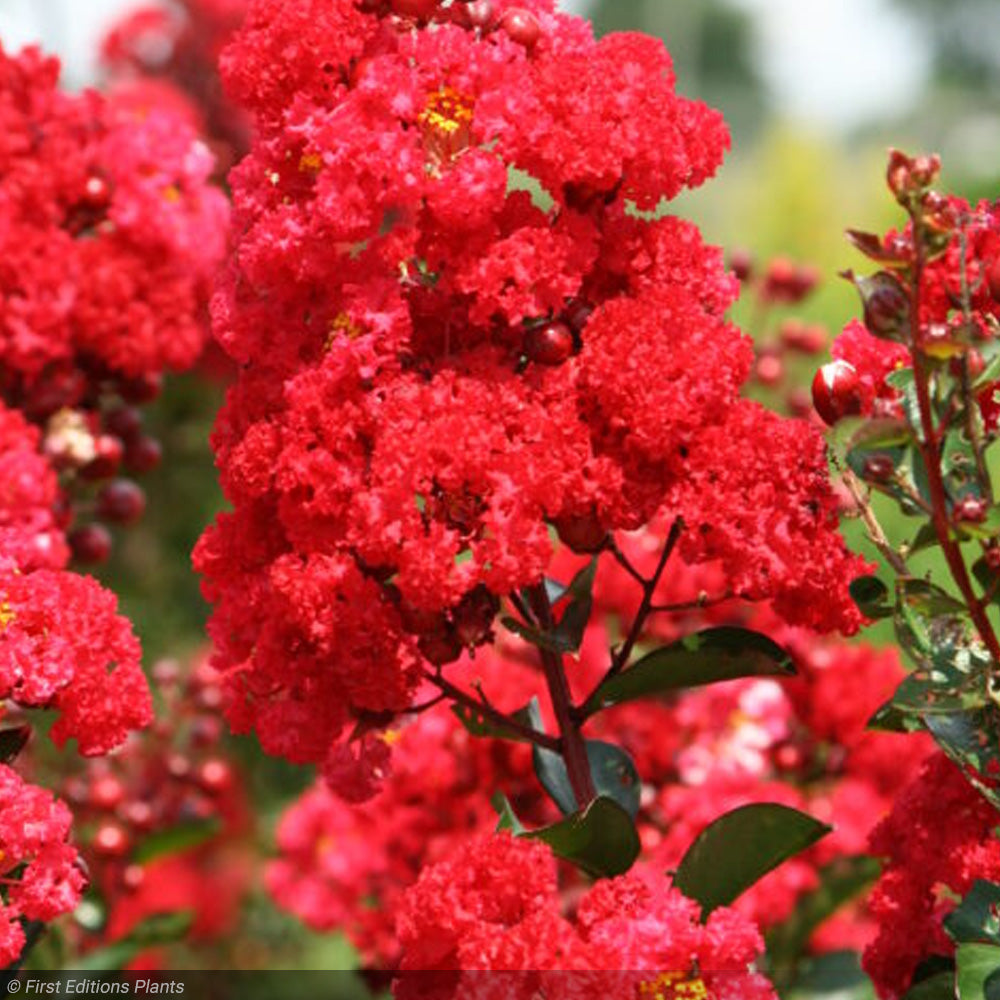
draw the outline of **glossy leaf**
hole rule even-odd
[[[759,676],[789,676],[796,673],[789,654],[781,647],[762,634],[736,627],[718,627],[699,632],[648,654],[631,667],[601,684],[584,706],[584,713],[589,716],[605,708],[630,701],[739,678]]]
[[[903,1000],[954,1000],[956,993],[955,975],[953,971],[942,971],[922,980],[913,986],[905,995]]]
[[[31,726],[18,726],[0,730],[0,763],[9,764],[19,755],[26,745],[31,735]]]
[[[922,716],[924,723],[944,752],[961,767],[966,770],[966,776],[995,807],[1000,809],[1000,791],[991,783],[981,777],[1000,765],[1000,720],[996,706],[991,704],[984,708],[965,712]]]
[[[956,974],[959,1000],[1000,1000],[1000,946],[985,944],[963,944],[956,950]]]
[[[583,635],[590,617],[592,606],[592,590],[597,568],[597,560],[593,559],[574,579],[566,590],[557,589],[558,585],[550,586],[550,581],[545,582],[550,603],[561,604],[568,599],[568,604],[554,625],[549,629],[528,625],[510,617],[505,617],[502,622],[508,629],[539,648],[562,654],[577,652],[582,643]],[[558,599],[552,601],[554,594]]]
[[[796,854],[806,849],[831,832],[832,828],[797,810],[779,804],[752,804],[729,812],[708,826],[693,843],[681,862],[673,882],[681,892],[700,903],[704,918],[720,906],[727,906],[772,870]]]
[[[618,746],[603,741],[589,740],[585,743],[592,778],[597,795],[612,798],[634,818],[638,811],[641,792],[641,780],[632,759],[625,750]],[[578,807],[569,779],[565,762],[561,756],[536,745],[533,749],[533,760],[536,773],[542,785],[564,814],[568,815],[576,811]]]
[[[876,576],[866,576],[855,579],[848,587],[852,598],[859,609],[865,617],[874,620],[893,616],[893,607],[889,600],[890,593],[888,587]]]
[[[945,931],[958,943],[986,943],[1000,945],[1000,885],[983,880],[977,880],[959,906],[944,919]]]
[[[629,870],[640,853],[640,842],[633,820],[619,804],[610,798],[598,797],[586,809],[551,826],[523,835],[547,843],[555,854],[573,863],[594,877],[612,877],[623,874]]]
[[[527,742],[524,736],[516,730],[505,726],[475,711],[471,706],[456,704],[450,708],[467,731],[472,735],[478,738],[502,739],[515,742]],[[512,714],[511,718],[515,721],[535,729],[541,731],[540,714],[538,710],[538,701],[535,697],[530,703]]]

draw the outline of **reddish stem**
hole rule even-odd
[[[583,808],[593,801],[596,795],[584,738],[581,732],[578,712],[573,703],[563,663],[562,655],[551,650],[539,648],[542,664],[560,733],[559,749],[566,766],[568,778],[579,808]],[[551,605],[544,585],[538,585],[528,592],[529,601],[542,629],[546,631],[551,630],[553,622]]]
[[[933,413],[926,359],[922,351],[920,313],[922,279],[925,261],[919,221],[913,218],[916,255],[911,292],[910,313],[911,335],[913,347],[914,376],[924,440],[919,446],[927,470],[932,522],[953,579],[960,591],[975,625],[994,662],[994,676],[1000,667],[1000,645],[986,612],[977,597],[959,546],[952,537],[949,519],[947,494],[942,476],[940,440]]]

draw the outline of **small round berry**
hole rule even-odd
[[[512,40],[530,50],[536,45],[541,35],[541,27],[537,18],[529,11],[522,8],[513,7],[505,11],[499,24]]]
[[[125,442],[129,443],[141,433],[142,427],[142,415],[137,408],[130,406],[122,406],[109,411],[103,418],[103,425],[108,433],[116,435]]]
[[[122,782],[116,777],[112,775],[105,775],[95,780],[90,786],[89,801],[94,808],[108,811],[117,809],[123,800],[125,792]]]
[[[452,629],[446,629],[439,632],[423,635],[418,642],[418,646],[423,656],[431,663],[437,666],[443,666],[459,659],[463,651],[463,646],[456,632]]]
[[[986,520],[989,510],[989,505],[984,499],[973,496],[967,496],[954,505],[954,514],[956,521],[973,524],[979,524]]]
[[[529,360],[537,364],[554,367],[561,365],[571,357],[574,351],[575,343],[572,331],[565,322],[556,321],[528,330],[525,337],[524,351]]]
[[[121,380],[118,386],[119,395],[128,403],[137,404],[150,402],[156,399],[162,391],[163,383],[163,376],[157,373],[149,373],[132,378]]]
[[[118,437],[107,434],[100,434],[94,440],[95,457],[80,470],[81,477],[89,481],[99,481],[113,477],[119,470],[124,454],[124,447],[122,442]]]
[[[119,858],[125,856],[131,848],[131,838],[126,830],[120,825],[116,823],[106,823],[99,828],[94,837],[93,848],[96,853],[107,858]]]
[[[838,360],[825,365],[818,370],[812,384],[813,403],[821,418],[831,427],[845,417],[861,414],[864,402],[861,381],[855,368],[846,361]]]
[[[111,199],[111,189],[107,179],[94,173],[85,182],[81,196],[81,202],[91,208],[102,209],[108,205]]]
[[[198,767],[196,773],[196,781],[205,791],[211,794],[217,794],[226,790],[230,785],[233,777],[230,765],[224,760],[214,758],[202,762]]]
[[[134,473],[141,474],[151,471],[161,465],[163,454],[162,447],[157,439],[149,436],[142,436],[131,442],[125,447],[124,460],[127,468]]]
[[[119,811],[122,820],[134,829],[141,832],[149,831],[153,826],[155,818],[152,806],[147,801],[135,800],[124,805]]]
[[[452,615],[455,629],[462,644],[467,647],[473,647],[482,643],[489,638],[494,619],[500,607],[499,600],[484,586],[480,585],[464,597],[454,610]]]
[[[113,523],[124,524],[133,523],[142,517],[146,504],[145,492],[138,485],[128,480],[121,479],[113,482],[104,487],[98,495],[97,502],[97,513],[103,518]]]
[[[772,354],[767,354],[762,356],[757,360],[754,371],[755,380],[765,386],[774,386],[781,382],[784,375],[784,365],[780,357]]]
[[[729,260],[729,265],[738,280],[745,283],[750,278],[753,272],[753,258],[749,251],[744,249],[736,249],[731,252]]]
[[[391,0],[392,11],[399,16],[425,20],[431,18],[437,10],[439,5],[438,0]]]
[[[73,557],[78,562],[85,565],[100,565],[108,561],[112,551],[113,543],[110,532],[102,525],[95,523],[76,529],[69,535],[68,540]]]
[[[583,332],[594,311],[594,306],[583,299],[577,299],[568,305],[564,313],[564,320],[578,336]]]
[[[561,541],[573,551],[579,554],[594,554],[604,549],[608,540],[607,530],[603,527],[595,513],[585,515],[555,519],[553,524]]]
[[[145,880],[145,869],[140,865],[133,864],[126,867],[123,872],[121,878],[123,887],[129,892],[133,892],[139,889],[143,884]]]
[[[473,0],[465,4],[463,13],[465,22],[470,28],[481,30],[487,30],[493,25],[495,18],[495,7],[491,0]]]

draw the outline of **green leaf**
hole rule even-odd
[[[32,731],[30,726],[19,726],[0,730],[0,763],[9,764],[19,755],[26,745],[30,737]]]
[[[628,871],[640,853],[640,842],[633,820],[619,804],[608,797],[597,797],[586,809],[550,826],[523,835],[532,839],[538,839],[548,844],[555,854],[569,861],[594,877],[615,877]]]
[[[870,981],[861,969],[859,956],[855,951],[842,950],[807,958],[804,964],[804,971],[790,990],[779,989],[780,996],[785,1000],[875,1000],[875,994]]]
[[[736,627],[717,627],[700,632],[648,654],[631,667],[601,684],[582,708],[587,717],[613,705],[688,688],[746,677],[761,676],[789,676],[796,673],[789,654],[772,640],[759,633]]]
[[[517,816],[506,796],[498,791],[491,800],[492,807],[497,811],[499,819],[495,832],[509,831],[516,836],[525,832],[525,828]]]
[[[795,962],[797,958],[806,953],[809,940],[816,929],[837,911],[860,895],[879,876],[880,864],[873,857],[861,856],[839,858],[819,871],[819,886],[800,898],[792,914],[768,933],[766,953],[772,966],[777,969]]]
[[[960,1000],[996,1000],[1000,995],[998,991],[1000,983],[995,974],[1000,968],[1000,947],[994,945],[976,944],[963,944],[957,949],[956,958],[958,993]],[[992,990],[988,990],[989,980],[993,980]]]
[[[133,861],[141,865],[162,857],[178,853],[204,844],[219,834],[221,827],[221,823],[217,816],[213,818],[182,823],[147,837],[139,844],[133,853]]]
[[[470,706],[455,703],[450,709],[470,734],[478,738],[502,739],[515,742],[527,742],[524,736],[515,729],[506,727],[479,713]],[[531,702],[511,715],[513,720],[541,732],[540,715],[537,698],[533,698]]]
[[[796,854],[806,849],[831,832],[832,828],[797,810],[778,804],[752,804],[729,812],[708,826],[687,851],[675,875],[674,884],[685,895],[701,904],[704,918],[720,906],[727,906],[772,870]]]
[[[956,993],[955,975],[953,971],[943,971],[916,983],[905,995],[904,1000],[954,1000]]]
[[[853,580],[849,586],[850,595],[864,616],[873,620],[891,617],[893,613],[893,606],[888,602],[889,590],[885,583],[875,576],[865,576]]]
[[[909,553],[914,554],[939,545],[940,544],[936,530],[932,522],[929,521],[922,525],[909,545]]]
[[[557,604],[570,597],[569,604],[556,624],[550,629],[543,629],[525,624],[511,617],[502,618],[504,626],[536,647],[563,654],[576,652],[582,643],[583,637],[592,609],[592,592],[597,566],[596,557],[584,569],[579,572],[569,586],[559,594]],[[546,588],[550,598],[554,591],[546,580]]]
[[[632,759],[625,750],[618,746],[602,741],[588,740],[585,745],[592,778],[597,795],[612,798],[634,819],[638,812],[641,790],[641,780]],[[564,758],[558,754],[535,745],[533,749],[533,758],[536,774],[545,789],[566,816],[577,810],[578,805],[570,783]]]
[[[944,921],[945,931],[958,943],[986,943],[1000,945],[1000,885],[983,880],[977,880],[962,902]]]
[[[984,708],[958,713],[922,716],[924,723],[944,752],[956,763],[965,770],[966,777],[996,808],[1000,809],[1000,793],[993,783],[982,778],[1000,764],[1000,720],[996,706],[991,704]]]
[[[142,951],[150,947],[177,942],[186,935],[193,921],[193,914],[187,910],[172,913],[154,914],[137,925],[127,937],[74,961],[74,970],[96,972],[121,970]]]

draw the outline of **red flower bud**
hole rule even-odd
[[[455,629],[462,644],[466,647],[475,647],[490,638],[492,625],[500,606],[499,601],[485,586],[479,586],[464,597],[452,614]]]
[[[754,371],[754,377],[761,384],[767,386],[778,385],[784,376],[784,365],[780,357],[772,354],[768,354],[758,358]]]
[[[124,460],[128,469],[134,473],[141,474],[151,471],[161,465],[163,454],[162,447],[156,438],[144,436],[129,443],[125,449]]]
[[[892,480],[895,472],[895,464],[889,455],[876,454],[867,457],[864,463],[863,473],[865,479],[879,483],[886,483]]]
[[[447,629],[422,636],[418,643],[419,650],[428,661],[437,666],[443,666],[460,658],[463,651],[463,646],[456,632],[452,629]]]
[[[742,282],[748,281],[753,272],[753,260],[750,252],[744,249],[736,249],[730,254],[729,265],[736,277]]]
[[[131,838],[126,830],[120,825],[116,823],[108,823],[101,826],[94,835],[93,848],[96,853],[107,858],[119,858],[125,856],[131,848]]]
[[[988,504],[984,499],[973,496],[967,496],[954,505],[954,516],[956,521],[974,524],[981,523],[986,520],[989,508]]]
[[[991,296],[996,302],[1000,302],[1000,254],[987,263],[985,270],[985,279]]]
[[[438,9],[438,0],[391,0],[392,11],[399,16],[425,20],[431,18]]]
[[[526,332],[524,349],[528,359],[543,366],[559,366],[569,359],[575,348],[573,333],[568,325],[559,320],[540,327],[534,327]]]
[[[861,383],[856,369],[848,362],[837,360],[824,366],[817,372],[812,384],[813,404],[820,417],[831,427],[844,417],[861,414],[863,408],[863,397]]]
[[[198,766],[196,773],[196,780],[203,789],[211,794],[217,794],[227,789],[232,781],[232,769],[226,761],[214,758],[205,761]]]
[[[541,27],[537,18],[530,11],[517,7],[506,10],[500,21],[501,26],[512,40],[530,50],[535,46],[541,36]]]
[[[94,808],[101,810],[114,810],[120,805],[124,797],[125,791],[124,787],[119,779],[111,774],[95,779],[90,788],[89,801]]]
[[[94,439],[95,457],[80,470],[81,477],[89,481],[97,481],[110,478],[116,474],[121,464],[124,452],[124,448],[121,440],[113,435],[103,434]]]
[[[463,13],[465,22],[471,29],[487,30],[493,25],[495,18],[495,8],[491,0],[473,0],[464,5]]]
[[[105,563],[110,556],[113,544],[111,535],[105,527],[99,524],[91,524],[74,531],[69,535],[68,540],[74,559],[85,565],[97,565]]]
[[[586,515],[556,519],[553,524],[561,541],[573,551],[580,554],[592,554],[601,551],[608,542],[608,534],[594,512]]]
[[[97,498],[97,513],[103,518],[114,523],[129,524],[138,520],[144,512],[146,503],[144,491],[136,484],[128,480],[117,480],[103,488]]]

